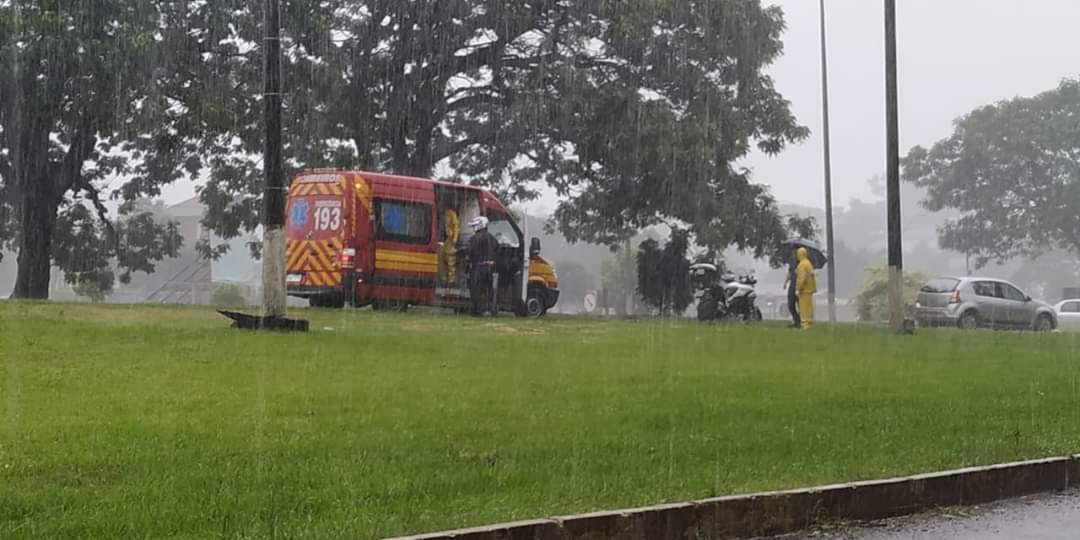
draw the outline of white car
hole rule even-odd
[[[1055,310],[1058,315],[1059,328],[1063,330],[1080,331],[1080,299],[1071,299],[1060,302],[1056,305]]]

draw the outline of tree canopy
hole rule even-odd
[[[754,148],[773,154],[808,135],[764,71],[782,52],[783,13],[756,0],[696,0],[655,2],[452,0],[405,2],[394,0],[282,1],[285,90],[285,153],[289,170],[337,166],[450,179],[493,188],[509,201],[528,200],[546,186],[561,197],[552,224],[572,241],[585,240],[611,245],[648,226],[663,223],[687,228],[696,243],[721,250],[733,246],[764,258],[790,232],[770,193],[736,163]],[[198,194],[209,210],[203,224],[222,237],[231,238],[258,228],[261,197],[263,3],[244,0],[201,2],[127,0],[60,3],[0,1],[0,241],[20,250],[16,296],[47,296],[49,264],[90,257],[101,279],[108,282],[107,266],[146,271],[178,244],[168,225],[149,230],[131,202],[159,195],[163,186],[182,178],[206,178]],[[106,240],[81,245],[111,251],[56,258],[53,245],[97,229]],[[122,221],[135,218],[139,234],[121,238]],[[106,211],[109,198],[120,200],[120,219]],[[121,253],[129,247],[139,254],[133,259]]]
[[[123,0],[74,2],[0,1],[0,244],[18,250],[18,270],[13,297],[47,298],[51,263],[58,265],[71,283],[95,281],[101,290],[111,290],[114,275],[107,260],[114,257],[125,278],[134,270],[153,271],[153,263],[175,253],[180,241],[175,226],[158,224],[124,205],[121,220],[110,219],[105,202],[109,197],[108,180],[124,176],[126,194],[159,194],[160,185],[177,179],[182,169],[169,152],[170,134],[159,127],[155,107],[168,108],[169,98],[156,90],[157,59],[173,47],[158,31],[170,21],[157,5],[170,3]]]
[[[958,218],[947,221],[940,231],[939,241],[942,248],[972,255],[980,268],[991,261],[1003,262],[1019,256],[1035,256],[1056,248],[1080,254],[1080,80],[1065,80],[1057,89],[1029,98],[1018,98],[982,107],[957,120],[954,134],[928,148],[914,147],[903,161],[904,179],[928,190],[923,205],[934,212],[952,208],[961,214]]]
[[[754,147],[773,154],[808,135],[763,70],[782,52],[783,15],[779,8],[763,8],[757,0],[694,0],[687,2],[548,1],[517,3],[489,0],[452,0],[422,3],[367,0],[332,0],[316,4],[285,1],[286,154],[293,169],[334,166],[447,178],[493,188],[512,201],[537,197],[536,187],[549,187],[561,197],[554,225],[572,241],[585,240],[611,245],[636,230],[658,223],[686,223],[697,242],[719,248],[734,246],[764,257],[788,232],[768,189],[752,183],[749,172],[734,165]],[[210,169],[210,179],[200,195],[211,210],[207,225],[226,238],[258,226],[260,121],[257,113],[259,14],[232,1],[201,4],[199,21],[242,20],[189,33],[206,62],[221,69],[212,89],[217,101],[202,104],[191,157]]]

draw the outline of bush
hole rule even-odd
[[[694,300],[690,277],[690,262],[687,256],[689,245],[689,234],[686,230],[673,229],[671,237],[662,249],[657,241],[650,239],[641,243],[637,256],[638,292],[644,301],[655,309],[662,316],[681,315]]]
[[[858,320],[865,322],[876,322],[889,320],[888,297],[889,270],[885,267],[872,267],[866,269],[866,278],[854,300]],[[909,308],[915,303],[920,289],[929,279],[927,275],[921,272],[904,272],[903,295],[905,306]]]
[[[238,285],[226,283],[215,286],[211,294],[211,303],[216,306],[227,307],[242,307],[247,306],[247,301],[242,290]]]
[[[102,303],[114,291],[111,282],[112,275],[109,272],[109,277],[110,281],[103,283],[94,280],[80,281],[73,285],[73,292],[80,297],[85,297],[94,303]]]

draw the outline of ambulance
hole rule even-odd
[[[317,170],[299,174],[291,184],[286,207],[286,282],[288,295],[307,299],[312,307],[371,306],[375,309],[405,310],[409,305],[445,307],[464,312],[471,308],[467,271],[467,246],[473,232],[464,225],[477,216],[489,218],[488,230],[498,241],[495,300],[498,310],[523,316],[541,317],[558,302],[559,292],[555,267],[541,256],[539,239],[533,238],[526,247],[524,232],[509,210],[489,191],[474,187],[425,179],[355,171]]]

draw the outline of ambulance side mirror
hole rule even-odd
[[[533,237],[530,243],[530,256],[540,255],[541,250],[541,243],[539,238]]]

